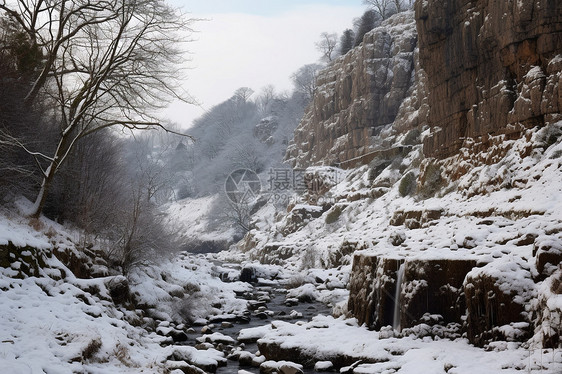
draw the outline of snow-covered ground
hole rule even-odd
[[[230,224],[223,222],[213,222],[211,216],[212,210],[216,205],[220,195],[216,194],[214,195],[197,198],[190,198],[172,202],[166,205],[163,210],[166,215],[168,224],[177,234],[182,243],[198,243],[207,241],[222,242],[230,242],[236,234],[235,230]],[[218,216],[215,212],[214,217]]]
[[[13,210],[3,210],[0,214],[0,245],[6,245],[10,242],[24,250],[14,254],[8,267],[0,267],[0,372],[8,374],[45,373],[167,373],[174,364],[169,357],[187,357],[188,361],[197,364],[224,360],[224,353],[216,351],[198,351],[191,347],[175,346],[171,339],[155,332],[157,320],[168,326],[171,320],[177,326],[183,321],[231,311],[245,310],[246,303],[235,298],[234,291],[242,292],[248,289],[248,285],[240,282],[224,283],[215,276],[216,267],[208,261],[188,255],[181,255],[173,261],[135,272],[130,278],[131,291],[147,311],[135,310],[114,303],[108,289],[108,283],[123,277],[110,275],[91,279],[77,279],[72,271],[51,254],[54,247],[72,252],[78,250],[79,232],[65,228],[47,219],[31,220]],[[30,275],[23,269],[38,263],[38,272]],[[21,201],[22,209],[27,203]],[[7,247],[2,247],[3,252],[8,251]],[[219,309],[211,305],[221,305]]]
[[[500,343],[487,350],[476,348],[461,338],[455,341],[411,336],[394,338],[392,330],[371,331],[362,326],[358,326],[355,320],[322,316],[318,316],[308,323],[291,324],[286,322],[276,321],[269,326],[241,331],[241,338],[260,338],[259,343],[277,345],[286,350],[297,349],[303,356],[314,357],[317,362],[337,360],[343,357],[357,363],[352,372],[356,374],[378,373],[425,374],[450,373],[461,374],[484,373],[560,373],[562,369],[562,351],[549,349],[529,350],[516,343]]]
[[[535,150],[523,157],[526,140],[512,141],[511,150],[497,163],[472,168],[455,183],[446,185],[433,197],[425,199],[401,195],[399,184],[401,174],[390,168],[373,179],[367,167],[339,174],[341,180],[329,193],[338,203],[324,213],[315,208],[309,208],[318,218],[306,218],[296,229],[284,230],[290,223],[286,213],[282,214],[272,205],[265,206],[256,218],[251,236],[255,247],[249,251],[231,251],[207,259],[182,253],[175,258],[129,274],[129,284],[139,309],[114,302],[110,294],[110,284],[124,279],[102,265],[96,264],[96,279],[79,279],[51,252],[80,252],[82,238],[80,232],[44,219],[31,220],[25,216],[27,202],[21,201],[13,208],[0,210],[0,245],[14,244],[13,257],[0,256],[0,373],[163,373],[177,371],[187,363],[209,368],[225,361],[225,354],[214,349],[202,350],[176,344],[166,333],[175,330],[188,331],[186,323],[214,315],[244,313],[248,302],[236,298],[236,294],[253,291],[251,285],[239,282],[221,282],[218,274],[234,281],[239,270],[223,268],[213,263],[213,259],[248,261],[246,267],[254,267],[263,284],[276,285],[279,279],[294,288],[287,293],[288,300],[318,300],[331,303],[340,312],[344,312],[351,267],[351,254],[342,252],[339,258],[333,257],[347,241],[364,253],[416,258],[476,258],[489,265],[473,270],[469,275],[475,277],[481,272],[494,275],[507,287],[521,291],[517,296],[530,301],[529,311],[542,309],[543,325],[538,325],[534,338],[527,342],[493,342],[484,349],[473,347],[464,337],[449,341],[427,333],[430,326],[407,329],[399,337],[389,328],[373,331],[357,324],[356,320],[321,316],[308,323],[273,322],[240,334],[262,339],[258,343],[294,349],[314,357],[321,367],[339,355],[365,361],[352,367],[353,373],[504,373],[527,372],[557,374],[562,372],[562,351],[540,348],[541,333],[552,323],[560,323],[561,295],[554,291],[554,277],[536,283],[535,245],[559,246],[562,241],[562,144],[558,140],[542,150],[539,146],[546,136],[546,129],[533,134]],[[210,198],[170,206],[167,211],[171,220],[194,222],[193,230],[205,234],[207,223],[203,215],[212,202]],[[249,260],[272,244],[274,249],[285,245],[295,250],[284,260],[288,270],[278,265],[263,266]],[[441,214],[410,228],[407,223],[395,225],[389,223],[398,213],[408,211],[437,211]],[[403,163],[415,163],[416,150]],[[375,198],[370,195],[382,187],[385,193]],[[545,272],[558,275],[555,265]],[[295,207],[306,212],[307,204]],[[337,269],[327,266],[339,262]],[[184,231],[191,231],[187,222]]]

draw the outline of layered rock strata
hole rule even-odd
[[[373,136],[377,134],[384,125],[390,124],[394,121],[405,98],[411,94],[410,89],[414,81],[415,55],[417,40],[415,23],[412,12],[405,12],[385,21],[383,25],[366,34],[362,44],[337,60],[320,72],[317,78],[315,95],[294,135],[294,139],[289,146],[286,157],[297,167],[306,167],[312,165],[333,165],[364,155],[373,143]]]
[[[482,144],[481,150],[485,150],[489,135],[505,134],[507,139],[520,137],[522,129],[543,125],[561,119],[560,112],[562,108],[562,3],[558,0],[512,1],[427,0],[416,2],[415,8],[419,39],[420,63],[427,75],[427,84],[429,111],[427,122],[433,129],[432,134],[424,139],[424,154],[429,157],[445,158],[456,154],[468,138]]]

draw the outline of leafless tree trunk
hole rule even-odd
[[[182,91],[179,85],[181,74],[178,67],[183,60],[182,46],[193,20],[186,19],[176,10],[157,0],[61,0],[53,2],[42,0],[19,0],[11,2],[0,0],[0,8],[27,33],[31,41],[43,51],[45,57],[40,71],[25,98],[26,104],[32,105],[40,94],[55,103],[61,119],[60,134],[56,149],[51,156],[31,152],[41,167],[42,183],[34,205],[34,216],[40,215],[53,179],[78,140],[102,129],[117,126],[130,129],[167,128],[154,113],[174,99],[192,101],[187,93]]]
[[[323,56],[323,59],[327,62],[332,62],[332,56],[336,48],[337,44],[337,34],[324,32],[320,36],[320,40],[316,43],[315,43],[317,50],[321,52]]]

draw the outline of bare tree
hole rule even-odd
[[[323,32],[320,36],[320,40],[314,44],[319,52],[322,53],[323,59],[327,62],[331,62],[333,54],[336,49],[337,43],[337,33],[331,33]]]
[[[187,19],[175,9],[158,0],[63,0],[55,1],[33,0],[20,0],[14,1],[0,0],[0,9],[28,35],[30,42],[43,52],[42,66],[25,97],[25,104],[32,105],[40,94],[52,102],[60,122],[59,137],[54,152],[48,155],[30,150],[42,172],[42,184],[35,201],[33,216],[41,214],[50,187],[56,174],[78,140],[102,129],[117,126],[130,129],[166,128],[154,113],[175,98],[189,102],[191,97],[179,87],[181,72],[178,67],[183,60],[182,42],[186,40],[185,33],[191,31],[192,20]]]
[[[264,86],[261,90],[260,94],[256,101],[260,114],[265,115],[270,109],[271,105],[278,95],[275,92],[275,87],[271,84]]]
[[[311,100],[313,96],[316,89],[316,74],[322,66],[318,64],[307,64],[298,69],[291,77],[295,87],[295,91],[305,96],[305,100]]]
[[[392,15],[403,11],[407,9],[412,7],[413,1],[411,0],[363,0],[363,3],[370,6],[377,14],[382,20],[386,19]]]
[[[241,103],[246,103],[253,94],[254,92],[255,91],[248,87],[242,87],[238,89],[237,89],[234,94],[233,99]]]

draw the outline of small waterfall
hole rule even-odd
[[[401,289],[405,266],[405,262],[400,265],[397,273],[396,286],[394,298],[394,302],[393,325],[393,329],[398,332],[402,331],[401,330],[400,321],[400,309],[401,305],[400,300]]]

